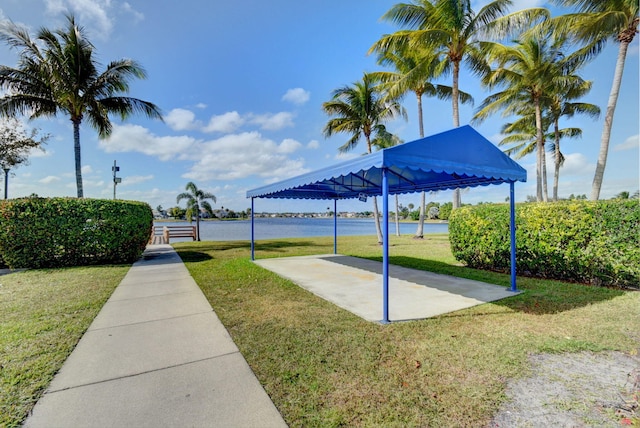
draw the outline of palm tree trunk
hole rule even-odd
[[[196,239],[197,241],[201,241],[200,236],[200,229],[199,210],[200,212],[199,207],[198,205],[196,208]]]
[[[400,236],[399,225],[399,206],[398,195],[395,195],[395,220],[396,232],[396,236]]]
[[[425,193],[423,190],[421,193],[421,199],[419,211],[419,217],[418,228],[415,235],[414,236],[415,239],[422,239],[423,237],[424,231],[423,233],[424,227],[425,210],[426,198]]]
[[[423,190],[421,193],[421,201],[419,211],[419,220],[417,230],[413,238],[423,238],[424,231],[425,205],[425,193]],[[419,129],[420,137],[424,138],[423,112],[421,95],[417,95],[418,105],[419,125]]]
[[[418,111],[419,129],[420,138],[424,138],[424,134],[423,115],[422,98],[421,94],[416,94],[417,96]]]
[[[611,132],[614,114],[620,89],[626,56],[628,48],[629,42],[622,40],[620,44],[614,75],[613,83],[609,97],[601,140],[600,150],[595,173],[592,186],[591,200],[598,200],[600,194],[607,158]]]
[[[380,244],[382,244],[383,240],[380,222],[380,217],[377,204],[377,200],[376,196],[373,197],[374,213],[374,221],[375,223],[378,242]]]
[[[536,196],[537,202],[543,201],[542,182],[543,173],[542,166],[543,168],[544,146],[542,128],[542,117],[540,104],[540,100],[536,97],[534,100],[535,111],[536,129],[537,138],[536,139],[537,160],[536,171]]]
[[[558,186],[559,182],[560,162],[560,137],[558,120],[556,118],[554,121],[555,151],[554,177],[553,194],[553,201],[556,202],[558,201]]]
[[[453,61],[453,74],[452,97],[453,117],[453,121],[454,127],[460,127],[459,114],[459,81],[460,61]],[[460,189],[456,188],[453,193],[452,209],[458,209],[461,205],[461,196]]]
[[[83,198],[83,188],[81,167],[81,157],[80,134],[80,125],[81,121],[78,119],[72,119],[74,136],[74,145],[75,167],[77,190],[77,198]]]

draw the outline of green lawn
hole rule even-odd
[[[129,266],[106,266],[100,267],[74,268],[26,271],[0,276],[0,427],[18,426],[36,402],[106,301],[128,270]]]
[[[385,325],[366,322],[250,262],[248,242],[208,242],[175,244],[177,250],[283,416],[291,426],[483,426],[502,401],[506,379],[526,375],[528,353],[615,349],[630,352],[639,346],[640,293],[524,278],[518,284],[526,293],[503,300],[431,319]],[[0,426],[18,426],[34,404],[115,287],[125,275],[129,266],[101,267],[25,271],[0,277]],[[509,286],[509,275],[472,270],[461,266],[452,259],[446,235],[428,236],[423,240],[391,236],[391,262]],[[329,237],[261,241],[256,244],[258,258],[331,253],[334,245]],[[339,253],[380,260],[382,250],[372,237],[341,237]]]
[[[506,379],[527,374],[527,355],[531,353],[614,350],[630,351],[639,346],[640,293],[520,277],[518,285],[525,293],[500,301],[426,320],[383,325],[367,322],[319,298],[290,282],[251,263],[247,242],[203,242],[175,244],[183,260],[287,422],[292,426],[481,426],[487,423],[502,400]],[[391,236],[391,263],[435,271],[508,286],[509,275],[473,270],[461,266],[451,257],[447,235],[429,235],[423,240]],[[330,238],[262,240],[256,246],[258,258],[331,253],[334,247]],[[339,253],[381,260],[381,249],[373,237],[344,237],[339,240]]]

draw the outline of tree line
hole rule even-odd
[[[397,3],[381,19],[398,25],[401,29],[391,34],[384,34],[368,51],[377,55],[378,63],[391,70],[364,74],[361,80],[335,90],[331,100],[323,104],[324,111],[331,117],[324,129],[326,138],[340,132],[349,134],[350,138],[338,151],[352,151],[363,137],[368,152],[402,142],[383,125],[389,120],[407,115],[400,102],[408,93],[417,97],[419,137],[424,137],[422,96],[451,100],[453,127],[460,127],[459,104],[472,103],[474,98],[460,89],[460,69],[464,66],[477,76],[482,86],[495,92],[484,99],[473,116],[472,123],[479,123],[497,112],[516,119],[502,127],[503,139],[500,143],[508,154],[518,158],[536,152],[536,201],[549,201],[545,150],[549,150],[554,160],[554,179],[552,200],[558,200],[559,173],[564,160],[561,150],[561,139],[581,137],[582,130],[574,127],[562,128],[560,122],[580,113],[594,118],[601,114],[598,106],[580,101],[590,90],[593,83],[579,76],[580,70],[600,53],[609,42],[617,43],[619,50],[603,127],[600,150],[592,186],[591,200],[599,199],[609,146],[610,134],[628,48],[638,30],[638,0],[552,0],[552,4],[569,9],[569,13],[553,18],[547,8],[538,7],[507,13],[512,0],[495,0],[475,12],[469,0],[414,0],[409,3]],[[425,215],[425,192],[421,196],[419,224],[415,237],[422,237],[422,225]],[[454,191],[453,210],[461,205],[460,189]],[[443,76],[451,76],[451,86],[433,83]],[[374,217],[378,220],[378,208],[374,197]],[[377,223],[378,238],[381,242],[380,227]]]

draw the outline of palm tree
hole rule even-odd
[[[533,112],[525,114],[519,119],[514,122],[505,124],[501,129],[501,133],[506,136],[497,144],[500,146],[510,145],[512,146],[504,150],[505,153],[518,159],[535,152],[537,147],[537,130],[535,124],[535,114]],[[554,132],[546,132],[554,120],[548,115],[544,115],[542,120],[544,132],[543,139],[543,147],[548,140],[548,151],[553,153],[555,167],[554,170],[554,184],[553,199],[557,202],[557,191],[559,179],[559,170],[564,162],[564,156],[560,150],[560,140],[566,138],[579,138],[582,134],[582,130],[578,128],[566,128],[560,129],[554,121]],[[543,199],[548,198],[546,164],[546,157],[543,156],[542,171],[542,181]],[[523,112],[528,109],[523,108]]]
[[[453,89],[449,86],[430,83],[431,79],[437,77],[438,71],[438,57],[426,49],[411,49],[405,45],[395,45],[387,46],[374,44],[369,52],[378,52],[378,64],[393,66],[396,72],[376,72],[371,74],[384,83],[389,98],[401,98],[408,92],[412,92],[416,95],[418,110],[418,122],[420,138],[424,138],[423,107],[422,100],[423,95],[445,99],[451,99]],[[426,196],[423,190],[421,196],[420,211],[418,225],[414,238],[423,239]],[[472,96],[459,90],[460,99],[461,103],[473,103]]]
[[[638,12],[639,6],[638,0],[553,0],[557,4],[568,7],[578,7],[578,13],[571,13],[555,19],[553,24],[558,32],[569,31],[577,39],[591,43],[584,51],[587,58],[597,55],[604,47],[608,40],[613,40],[619,43],[618,53],[612,85],[606,110],[599,155],[592,185],[591,200],[599,199],[607,158],[614,114],[620,89],[624,66],[629,46],[638,31],[638,26],[640,21]]]
[[[350,134],[351,138],[339,148],[339,152],[347,152],[353,150],[364,135],[367,146],[367,153],[372,153],[372,138],[387,131],[382,122],[392,119],[399,115],[406,118],[406,112],[396,100],[385,100],[381,86],[375,84],[375,80],[365,72],[362,80],[356,82],[351,86],[344,86],[333,91],[331,100],[323,103],[323,109],[329,116],[333,116],[324,127],[324,134],[326,138],[341,132]],[[382,242],[382,234],[379,221],[379,215],[376,197],[373,197],[374,215],[378,242]]]
[[[538,201],[549,201],[545,190],[546,186],[546,173],[544,167],[545,160],[544,145],[543,108],[546,97],[561,88],[564,80],[562,69],[562,53],[555,44],[550,42],[548,38],[537,35],[528,35],[512,46],[507,46],[496,43],[491,44],[486,51],[487,57],[490,62],[497,62],[497,68],[486,74],[483,79],[483,84],[487,85],[490,89],[496,86],[507,86],[504,90],[489,96],[485,99],[474,116],[474,121],[480,122],[498,110],[503,109],[503,116],[521,113],[522,106],[528,104],[533,106],[535,117],[537,165],[536,173],[537,183],[536,197]]]
[[[594,104],[578,102],[570,102],[588,93],[591,88],[592,82],[583,80],[576,75],[573,83],[570,88],[562,93],[555,93],[550,96],[550,104],[548,110],[549,120],[553,125],[553,142],[550,144],[554,154],[554,161],[555,165],[554,174],[553,201],[558,201],[558,193],[559,171],[564,159],[560,151],[560,140],[564,137],[572,138],[581,137],[583,131],[578,128],[570,128],[560,129],[559,122],[562,117],[570,118],[577,114],[585,114],[595,118],[599,116],[600,112],[600,108]]]
[[[548,16],[548,11],[543,8],[528,9],[510,14],[504,15],[508,8],[512,4],[512,0],[495,0],[483,7],[476,13],[472,10],[470,0],[414,0],[414,3],[399,3],[392,7],[382,18],[410,29],[412,31],[401,31],[381,39],[376,45],[383,50],[388,46],[396,43],[405,44],[415,47],[426,46],[434,51],[440,59],[441,63],[439,67],[443,72],[450,72],[452,76],[452,103],[454,128],[460,126],[459,111],[459,75],[461,63],[465,61],[473,72],[483,73],[487,70],[479,54],[482,40],[489,35],[503,37],[523,24],[529,25]],[[453,200],[453,209],[457,208],[461,205],[460,190],[456,189]]]
[[[40,29],[34,41],[27,30],[12,23],[0,24],[0,38],[11,47],[19,50],[19,62],[16,68],[0,66],[0,87],[7,92],[0,100],[0,116],[12,116],[19,114],[28,114],[31,119],[55,116],[60,112],[69,116],[73,126],[77,197],[83,197],[81,167],[80,126],[84,118],[96,130],[101,138],[107,137],[113,132],[109,114],[117,114],[123,120],[135,113],[142,113],[151,118],[163,119],[159,110],[153,103],[122,95],[128,92],[130,79],[147,77],[145,71],[137,62],[127,59],[116,60],[110,63],[103,72],[98,72],[98,64],[94,56],[94,47],[87,38],[84,29],[78,26],[73,15],[67,15],[67,27],[53,32],[45,28]]]
[[[199,227],[201,210],[204,210],[211,215],[213,215],[213,211],[211,206],[207,199],[211,199],[215,203],[217,198],[212,193],[203,191],[197,187],[195,183],[191,182],[188,182],[185,188],[188,191],[179,194],[176,199],[177,203],[180,203],[183,199],[187,201],[186,217],[191,220],[195,215],[196,219],[196,233],[197,241],[200,241],[200,231]]]

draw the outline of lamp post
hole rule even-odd
[[[113,198],[115,201],[116,197],[116,187],[119,182],[120,184],[122,180],[121,178],[116,176],[116,174],[120,169],[120,167],[116,165],[116,160],[114,160],[114,164],[112,168],[113,174]]]
[[[5,172],[4,183],[4,198],[5,200],[8,199],[8,177],[10,169],[9,167],[5,166],[3,166],[4,174]]]

